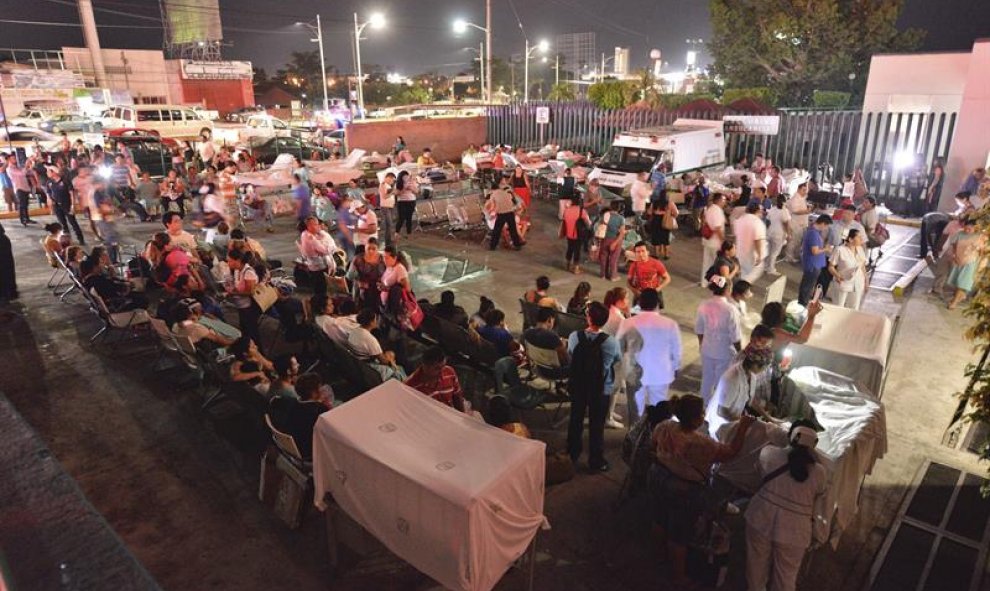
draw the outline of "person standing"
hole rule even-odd
[[[527,211],[531,206],[531,188],[529,179],[521,165],[516,164],[511,179],[511,184],[513,191],[523,203]]]
[[[490,240],[489,250],[495,250],[502,235],[502,230],[507,227],[514,249],[519,250],[525,243],[519,236],[516,221],[516,212],[518,208],[513,194],[503,188],[499,179],[492,182],[492,191],[489,198],[496,217]]]
[[[627,396],[628,410],[627,422],[634,425],[647,407],[668,399],[669,386],[674,380],[681,361],[682,351],[679,327],[676,321],[661,314],[658,291],[646,288],[640,295],[640,313],[625,319],[620,324],[617,336],[625,355],[626,379],[627,392],[633,392],[633,396]]]
[[[569,204],[572,197],[577,193],[576,180],[572,173],[571,168],[565,168],[562,176],[558,181],[560,185],[558,195],[558,218],[562,220],[564,211]]]
[[[790,223],[791,215],[785,207],[786,200],[782,195],[775,198],[775,206],[767,211],[766,215],[769,225],[767,233],[769,251],[766,261],[766,271],[774,277],[780,274],[776,268],[777,261],[786,243],[791,240]]]
[[[766,184],[767,184],[767,195],[771,198],[775,198],[784,194],[784,185],[783,180],[780,175],[780,169],[776,166],[770,166],[770,177]]]
[[[954,309],[966,298],[968,293],[972,291],[976,281],[976,274],[980,256],[980,253],[987,239],[978,232],[977,223],[974,216],[968,216],[962,220],[962,229],[954,234],[948,241],[948,254],[951,258],[952,267],[948,277],[948,283],[955,288],[955,293],[948,305],[949,310]]]
[[[583,247],[583,235],[587,234],[592,225],[587,212],[583,207],[580,196],[576,196],[571,199],[571,205],[566,208],[564,212],[561,229],[562,237],[566,239],[567,247],[565,254],[565,262],[567,270],[575,274],[581,274],[580,264]]]
[[[812,210],[808,204],[807,197],[809,189],[807,183],[801,183],[794,194],[788,200],[786,205],[791,216],[790,222],[792,238],[788,245],[786,260],[792,263],[797,263],[801,254],[804,235],[809,226],[809,221]]]
[[[395,231],[395,237],[397,238],[401,235],[401,231],[404,225],[407,231],[407,237],[411,234],[413,227],[413,219],[416,207],[416,203],[418,188],[416,180],[411,176],[409,172],[404,170],[400,172],[397,178],[395,186],[396,190],[396,204],[398,216],[398,222]]]
[[[663,303],[662,291],[671,281],[671,277],[663,263],[657,259],[650,256],[648,245],[644,241],[640,241],[634,246],[635,260],[628,265],[628,285],[634,296],[634,302],[638,302],[639,297],[643,290],[652,289],[658,292],[661,304]]]
[[[935,158],[928,176],[925,192],[925,203],[927,212],[933,212],[937,210],[944,181],[945,174],[944,169],[944,161],[940,158]]]
[[[713,275],[709,285],[712,297],[703,301],[697,309],[695,328],[701,354],[702,370],[701,395],[707,406],[718,381],[741,349],[742,332],[740,315],[738,309],[727,301],[730,284],[722,275]]]
[[[816,459],[814,449],[817,445],[818,435],[807,420],[793,422],[788,435],[788,448],[767,445],[759,452],[758,467],[762,477],[762,485],[753,497],[745,514],[746,528],[746,577],[749,590],[794,591],[800,567],[806,551],[811,544],[816,500],[826,492],[828,479],[826,470]]]
[[[310,216],[312,208],[311,196],[309,188],[298,173],[294,173],[292,179],[292,191],[296,217],[298,223],[302,224]]]
[[[702,220],[701,230],[703,251],[701,270],[700,285],[706,288],[708,283],[706,277],[707,271],[715,261],[719,250],[725,239],[726,221],[724,209],[724,195],[717,193],[712,196],[711,202],[703,211],[701,216]]]
[[[85,245],[85,238],[73,212],[73,208],[70,187],[62,175],[62,170],[57,167],[51,167],[48,172],[48,193],[51,198],[55,215],[62,227],[68,230],[70,227],[75,234],[80,245]]]
[[[6,171],[12,183],[16,198],[16,206],[19,213],[20,223],[24,226],[38,223],[31,219],[29,215],[29,200],[32,190],[26,167],[22,167],[18,165],[16,155],[10,154],[7,158],[7,167]]]
[[[803,272],[799,290],[798,302],[803,306],[807,306],[812,297],[815,287],[821,283],[821,276],[827,266],[827,256],[831,253],[832,247],[825,245],[823,236],[827,231],[832,222],[831,217],[826,214],[822,214],[816,220],[814,226],[803,233],[801,252],[801,261]]]
[[[834,249],[829,262],[828,271],[836,283],[839,292],[835,299],[835,305],[852,309],[858,310],[868,285],[866,268],[867,256],[864,247],[865,233],[853,228],[847,231],[846,237],[842,244]]]
[[[101,177],[94,175],[92,179],[92,207],[90,211],[90,215],[97,229],[97,233],[107,248],[111,259],[114,263],[118,262],[119,252],[118,254],[119,236],[115,222],[116,212],[112,199],[107,189],[106,181]]]
[[[634,222],[637,228],[639,228],[647,208],[647,203],[649,203],[653,192],[653,187],[650,182],[650,171],[643,171],[638,174],[636,179],[632,184],[630,188],[630,197]]]
[[[615,204],[609,204],[604,210],[601,223],[605,228],[604,235],[599,250],[600,276],[610,281],[618,281],[618,262],[623,253],[621,246],[626,233],[625,221],[623,216],[613,210]]]
[[[740,278],[754,284],[762,276],[764,263],[767,252],[767,227],[762,218],[763,209],[759,202],[752,200],[746,205],[745,213],[733,222],[733,230],[736,239],[737,255],[740,262]]]
[[[614,379],[614,367],[620,358],[620,349],[616,338],[601,331],[608,319],[608,311],[601,302],[592,302],[588,307],[587,317],[588,329],[572,332],[568,339],[568,351],[571,357],[571,373],[569,384],[571,403],[567,440],[568,453],[574,463],[581,457],[583,443],[583,426],[586,412],[589,419],[589,468],[594,472],[606,472],[610,467],[604,456],[604,430]]]
[[[396,176],[393,172],[388,172],[378,189],[379,205],[380,226],[382,230],[382,241],[384,245],[392,244],[393,240],[395,222],[396,190],[395,191]]]
[[[5,302],[17,299],[19,296],[16,281],[16,273],[12,245],[10,240],[6,233],[2,223],[0,223],[0,302]]]

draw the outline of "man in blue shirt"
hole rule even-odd
[[[971,173],[968,176],[960,189],[960,192],[967,192],[973,195],[978,194],[981,183],[982,183],[986,173],[985,169],[981,168],[977,168]]]
[[[571,403],[567,441],[568,453],[575,464],[582,453],[583,425],[586,411],[589,419],[589,468],[594,472],[605,472],[610,468],[604,457],[604,430],[615,376],[614,369],[620,358],[620,348],[617,340],[600,329],[608,322],[609,311],[601,302],[591,302],[588,307],[587,313],[588,329],[572,332],[568,340],[568,351],[571,356],[571,376],[569,382],[569,391]]]
[[[298,172],[293,174],[292,192],[296,210],[297,221],[302,222],[309,217],[311,210],[311,195],[307,184]]]
[[[811,299],[815,286],[819,284],[822,275],[828,264],[827,258],[832,249],[831,245],[826,247],[823,237],[832,223],[831,216],[824,214],[817,217],[811,230],[805,232],[802,243],[802,261],[803,273],[799,289],[798,302],[805,307]]]

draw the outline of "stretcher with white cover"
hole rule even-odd
[[[468,591],[491,590],[514,561],[522,555],[539,529],[547,524],[543,514],[544,494],[545,443],[518,437],[487,425],[427,397],[397,381],[389,381],[320,416],[314,431],[313,458],[316,505],[325,510],[324,495],[330,493],[338,506],[395,554],[448,589]]]

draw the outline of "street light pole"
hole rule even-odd
[[[559,59],[560,55],[557,52],[555,59],[555,86],[559,85],[560,81],[559,63]]]
[[[362,74],[360,50],[360,36],[362,29],[358,22],[358,16],[356,12],[354,14],[354,30],[355,48],[356,68],[358,95],[358,114],[363,120],[364,116],[363,78]]]
[[[529,88],[528,79],[530,52],[528,38],[525,41],[524,64],[524,103],[528,103],[529,99]]]
[[[478,59],[479,61],[480,83],[479,82],[482,99],[487,95],[486,76],[485,51],[484,42],[479,42],[479,55]]]
[[[486,91],[487,99],[489,103],[493,102],[492,87],[492,33],[491,0],[486,0],[486,5],[485,48],[487,52],[485,57],[486,65],[485,69],[487,73],[486,86]]]
[[[320,15],[318,13],[316,18],[317,40],[319,47],[321,69],[323,90],[323,108],[325,112],[329,112],[329,107],[326,72],[323,39]]]

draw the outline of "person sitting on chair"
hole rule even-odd
[[[405,380],[405,384],[419,391],[427,396],[459,411],[464,412],[465,408],[464,394],[459,382],[457,374],[453,367],[447,364],[443,350],[437,345],[426,350],[422,359],[422,365],[417,369]]]
[[[324,388],[320,376],[315,373],[306,373],[296,378],[295,389],[300,399],[296,400],[282,396],[273,397],[271,404],[271,417],[273,426],[280,431],[292,436],[302,460],[310,460],[312,456],[313,431],[319,416],[332,409],[332,391],[328,388]]]
[[[553,308],[542,307],[537,311],[536,324],[523,333],[523,338],[526,343],[536,348],[555,351],[557,355],[561,368],[565,368],[570,362],[570,356],[567,349],[567,343],[555,332],[554,328],[556,321],[556,313]]]
[[[463,328],[467,328],[468,324],[468,317],[463,307],[455,304],[455,295],[453,291],[445,290],[440,295],[440,301],[433,307],[432,314],[433,315],[453,323]]]

